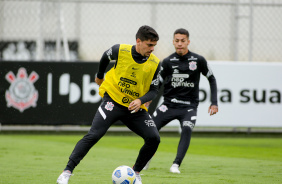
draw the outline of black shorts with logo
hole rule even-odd
[[[193,129],[196,123],[197,114],[197,110],[196,106],[189,106],[178,108],[172,107],[166,104],[161,104],[155,111],[153,114],[153,119],[156,124],[158,130],[159,130],[173,120],[179,120],[182,129],[184,127],[189,127],[192,129]]]
[[[128,108],[119,104],[113,100],[106,94],[105,95],[101,104],[99,107],[97,112],[93,120],[92,125],[90,131],[96,131],[98,130],[105,133],[112,124],[119,120],[125,124],[128,128],[143,138],[148,136],[151,134],[158,134],[158,132],[156,128],[156,126],[150,115],[146,110],[142,109],[135,113],[130,113],[132,112],[128,110]]]

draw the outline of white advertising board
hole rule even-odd
[[[210,116],[208,113],[208,108],[210,104],[210,89],[208,81],[202,74],[201,76],[200,89],[200,99],[201,101],[198,108],[197,120],[196,125],[199,126],[213,126],[236,127],[282,127],[282,104],[281,100],[282,88],[282,63],[275,62],[251,62],[209,61],[212,70],[217,81],[218,93],[218,101],[219,111],[216,115]],[[174,126],[179,125],[178,121],[172,121],[169,125]],[[159,103],[159,105],[162,101],[162,97]]]

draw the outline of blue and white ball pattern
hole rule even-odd
[[[115,169],[112,174],[112,178],[113,184],[135,184],[136,178],[135,171],[134,173],[133,169],[128,166],[122,165],[124,166],[120,166]]]

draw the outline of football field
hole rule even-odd
[[[167,137],[161,136],[161,143],[157,152],[151,162],[149,170],[142,171],[142,180],[143,184],[225,184],[235,183],[242,184],[246,183],[277,184],[282,183],[282,138],[264,137],[243,137],[213,136],[193,137],[190,148],[180,168],[181,174],[173,174],[168,171],[175,156],[179,137]],[[55,184],[58,177],[66,165],[68,158],[76,143],[84,135],[34,135],[0,134],[0,184]],[[71,177],[69,184],[110,184],[113,170],[120,165],[125,165],[132,166],[134,163],[143,140],[136,136],[125,135],[123,136],[106,135],[95,145],[77,167],[74,172],[74,176]]]

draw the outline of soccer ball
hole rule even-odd
[[[133,169],[128,166],[122,165],[124,166],[120,166],[115,169],[112,174],[112,178],[113,184],[135,184],[136,178],[135,171],[134,173]]]

